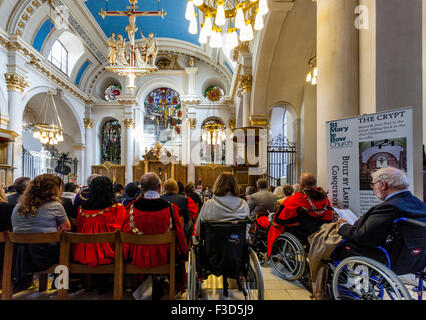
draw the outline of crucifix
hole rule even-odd
[[[167,13],[162,9],[158,11],[139,11],[137,6],[138,0],[128,0],[131,5],[127,7],[128,11],[112,11],[101,9],[100,14],[104,20],[106,16],[110,17],[125,16],[129,16],[129,24],[125,29],[128,34],[130,45],[130,51],[128,55],[128,60],[126,56],[127,54],[124,49],[125,44],[121,35],[120,34],[116,45],[114,45],[115,41],[112,35],[112,41],[110,46],[112,50],[118,50],[117,53],[114,51],[112,55],[113,59],[110,60],[110,64],[115,64],[115,57],[118,57],[118,66],[111,66],[106,68],[121,75],[127,76],[129,80],[128,88],[133,92],[134,86],[134,82],[136,75],[142,75],[157,70],[154,66],[155,61],[152,62],[151,66],[141,63],[142,59],[139,51],[135,45],[135,35],[138,30],[136,23],[136,18],[143,16],[161,16],[164,20],[164,17]],[[145,50],[148,50],[147,55],[152,54],[154,45],[152,45],[153,40],[153,35],[150,34],[149,41],[151,42],[146,45],[152,44]],[[143,37],[146,42],[148,40]],[[135,57],[135,53],[139,54]],[[147,58],[145,57],[145,63]]]
[[[136,18],[143,16],[161,16],[164,20],[164,16],[168,14],[162,9],[158,11],[138,11],[138,5],[137,7],[138,0],[128,0],[131,6],[125,7],[129,10],[125,11],[106,11],[102,8],[99,14],[101,15],[104,20],[106,16],[114,17],[121,16],[129,16],[129,24],[126,28],[126,32],[128,33],[130,44],[130,66],[133,67],[135,59],[134,55],[135,43],[135,34],[138,29],[136,26]]]

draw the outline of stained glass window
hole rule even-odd
[[[223,97],[224,96],[224,92],[220,87],[215,85],[212,85],[207,88],[206,88],[204,92],[204,96],[211,102],[216,102],[220,101]]]
[[[163,146],[169,146],[169,150],[176,156],[179,157],[181,142],[182,116],[181,101],[178,93],[170,88],[158,88],[150,93],[145,100],[145,111],[144,120],[145,146],[149,148],[155,145],[158,141],[162,143]],[[175,146],[178,150],[173,150]]]
[[[102,162],[109,161],[114,164],[121,164],[121,127],[120,123],[116,120],[111,120],[106,122],[102,129]]]
[[[112,102],[116,101],[116,97],[120,95],[121,93],[122,88],[120,84],[114,84],[107,87],[107,89],[105,91],[105,98],[108,102]]]

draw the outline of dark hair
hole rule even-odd
[[[185,189],[185,188],[182,182],[178,181],[177,183],[180,195],[181,194],[183,194]]]
[[[239,196],[239,190],[237,182],[234,176],[231,172],[224,172],[219,175],[214,184],[213,189],[213,194],[217,196],[224,196],[229,192],[233,195],[237,197]]]
[[[128,197],[132,198],[137,196],[137,195],[140,191],[140,189],[137,183],[135,182],[130,182],[132,183],[128,183],[125,188],[125,193]]]
[[[260,178],[259,180],[258,178],[256,185],[257,183],[257,187],[259,187],[261,189],[266,189],[268,185],[267,182],[267,180],[262,178]]]
[[[124,188],[122,184],[118,184],[114,185],[113,189],[115,193],[118,193],[122,191],[123,189],[124,191]]]
[[[148,172],[142,176],[140,181],[140,185],[142,192],[148,191],[150,190],[157,191],[160,185],[161,185],[161,181],[159,177],[156,173],[152,172]]]
[[[252,194],[256,193],[256,188],[253,186],[247,186],[246,189],[246,196],[248,196]]]
[[[76,184],[72,182],[69,182],[65,184],[64,189],[65,192],[73,192],[77,189],[77,185]]]
[[[15,190],[18,194],[23,194],[31,179],[27,177],[20,177],[14,181],[14,185],[13,186]]]
[[[49,202],[56,201],[61,202],[60,195],[61,188],[63,185],[63,180],[59,177],[52,174],[42,174],[29,181],[28,185],[23,194],[18,200],[19,206],[18,213],[24,216],[30,215],[35,216],[38,208],[44,204]]]
[[[185,194],[188,194],[186,195],[193,193],[194,191],[194,186],[191,184],[187,184],[185,187]]]
[[[106,208],[111,206],[114,202],[114,196],[113,185],[111,181],[108,177],[104,176],[100,176],[93,179],[89,187],[89,191],[88,200],[82,205],[83,209],[90,210],[97,210]]]
[[[294,192],[294,187],[293,189],[292,185],[286,183],[282,186],[282,190],[285,196],[291,196]]]
[[[7,188],[7,192],[10,193],[15,192],[16,191],[14,186],[13,185],[8,187]]]

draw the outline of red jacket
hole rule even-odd
[[[316,188],[312,190],[315,197],[309,196],[306,193],[298,192],[291,196],[285,199],[275,214],[273,221],[269,230],[267,243],[268,249],[268,258],[270,257],[272,246],[277,237],[284,232],[286,226],[297,226],[299,225],[297,209],[302,208],[306,209],[309,215],[316,217],[320,214],[322,220],[329,221],[331,222],[333,218],[333,210],[328,209],[318,213],[318,211],[309,211],[313,209],[324,209],[332,206],[325,192],[321,188]]]

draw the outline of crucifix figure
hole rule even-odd
[[[167,13],[162,9],[159,11],[138,11],[138,6],[136,6],[139,0],[129,0],[130,6],[131,7],[127,7],[128,11],[105,11],[102,8],[100,14],[104,20],[106,16],[114,17],[119,16],[129,16],[129,24],[126,28],[126,32],[128,33],[130,45],[130,58],[129,65],[134,68],[135,64],[135,34],[138,29],[136,25],[136,18],[142,16],[161,16],[164,20],[164,17]]]

